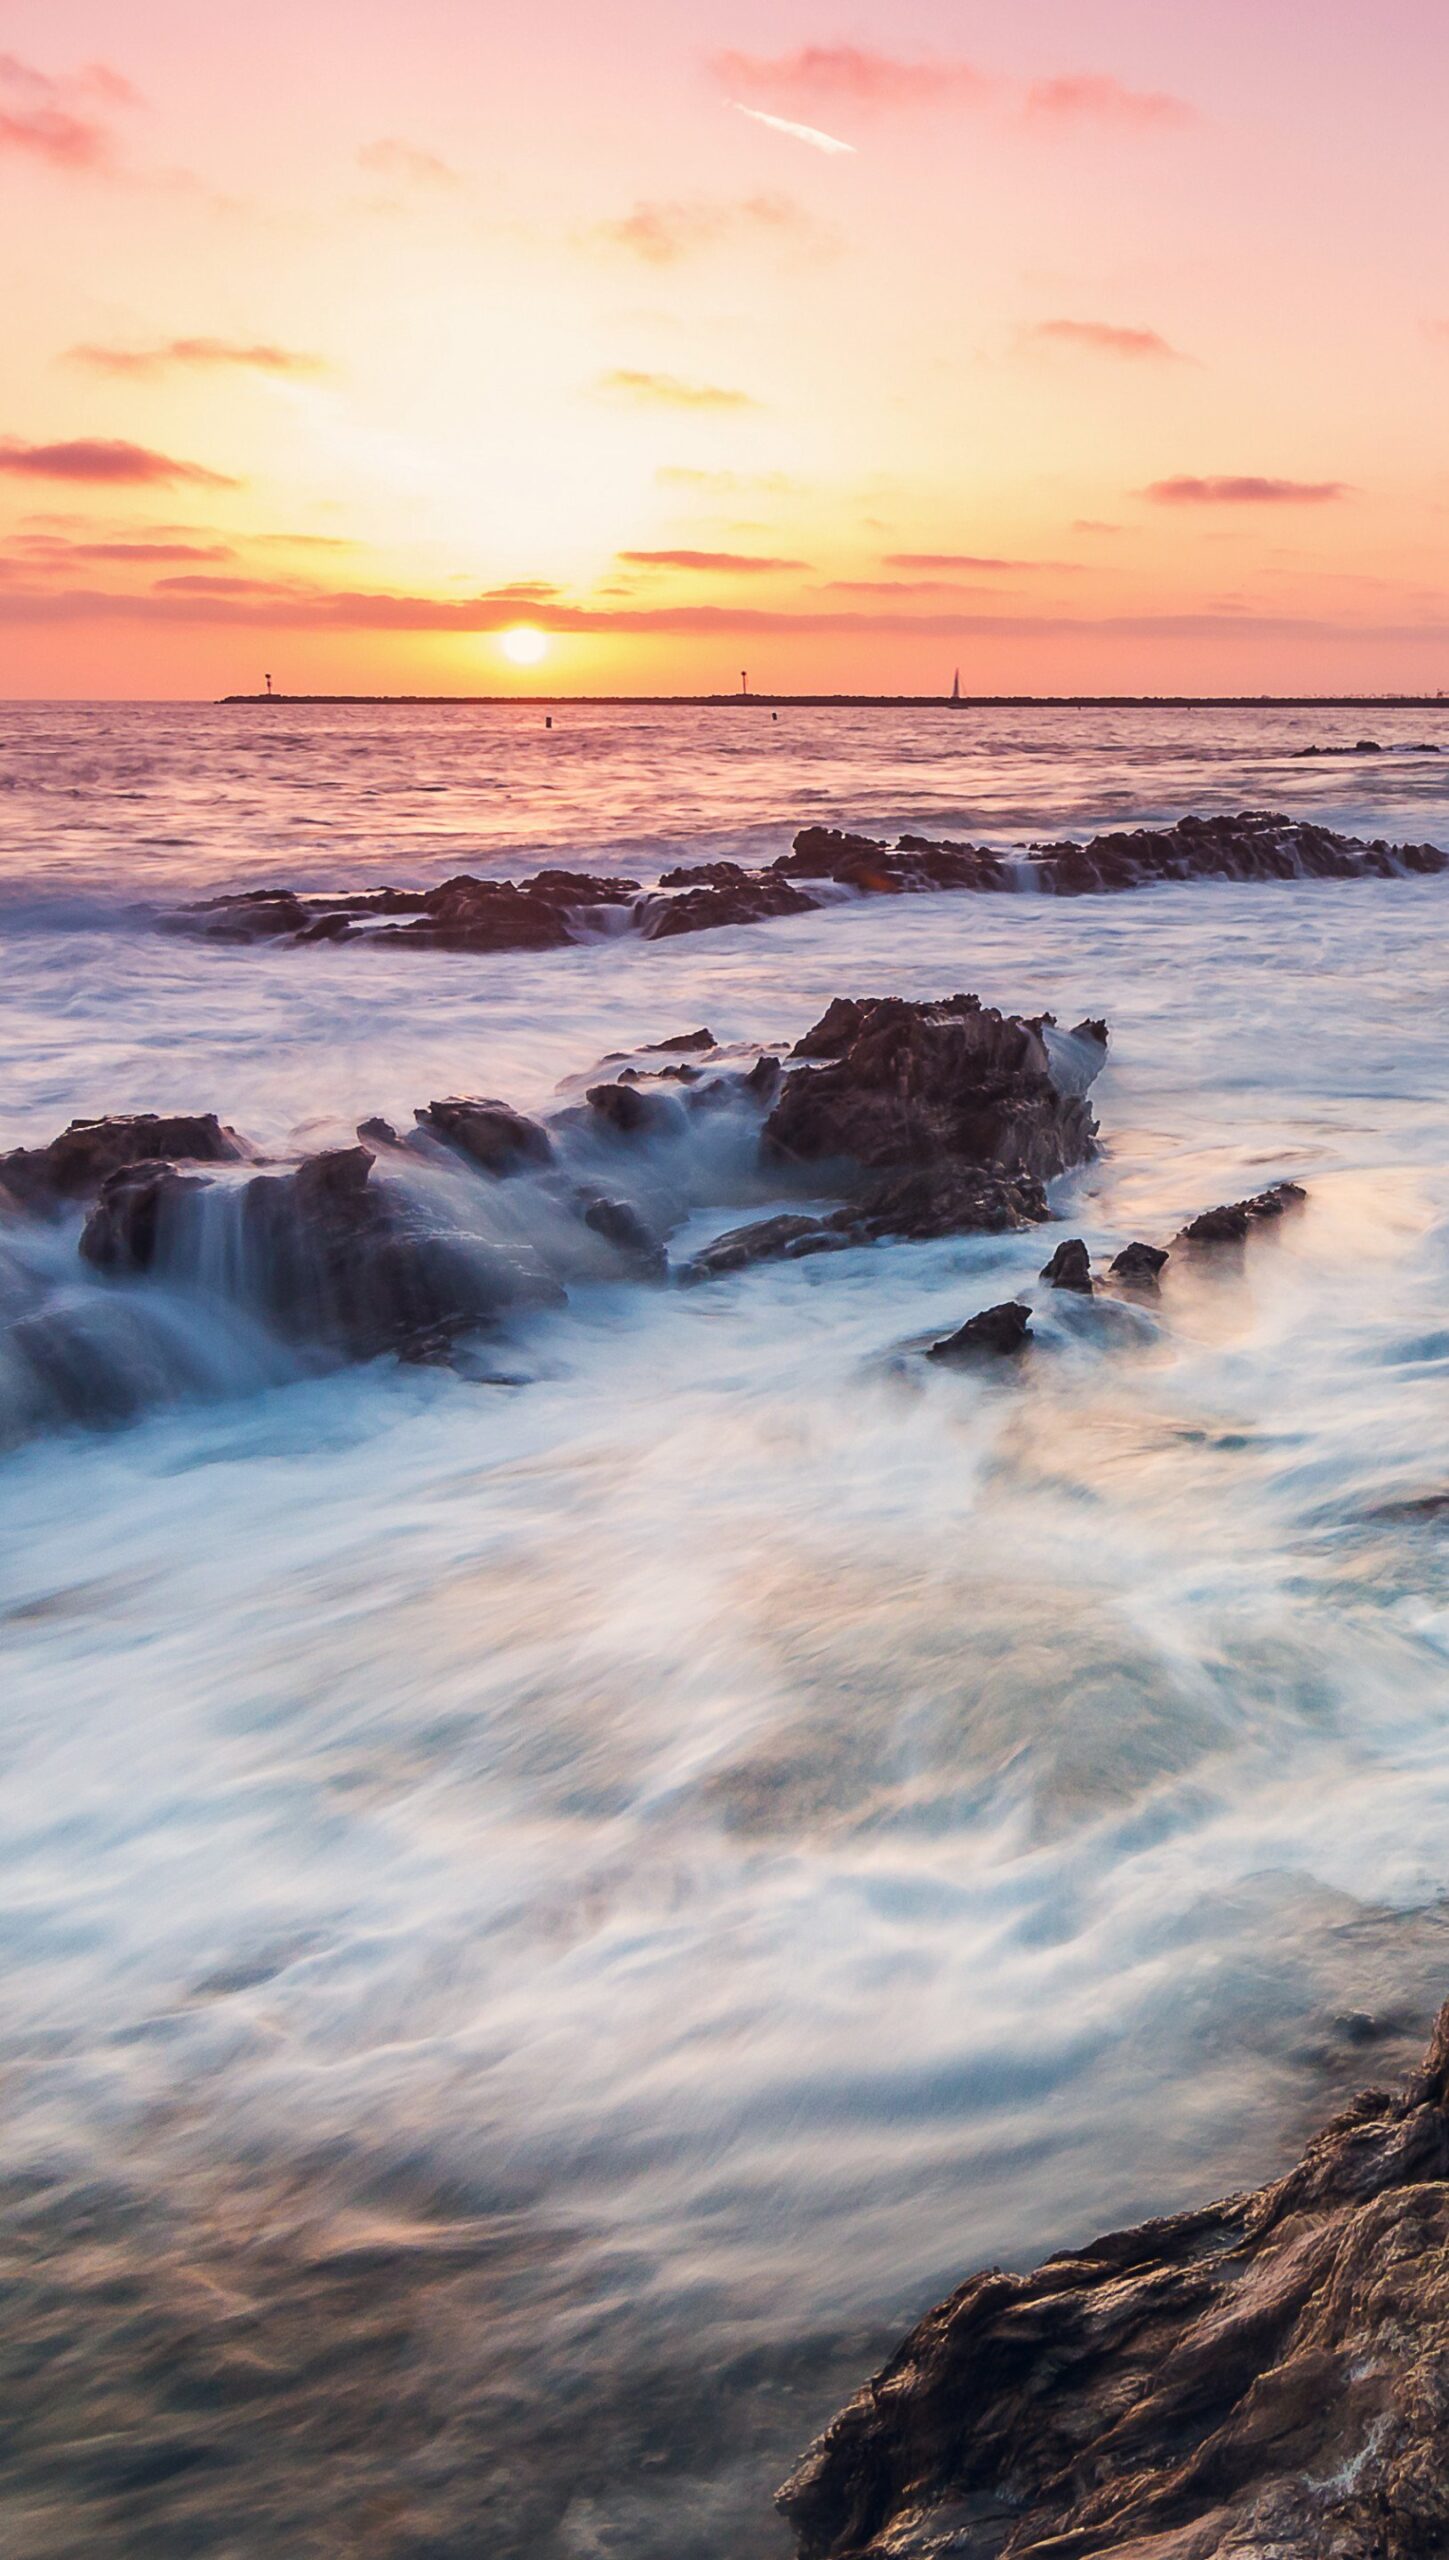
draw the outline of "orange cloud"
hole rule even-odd
[[[667,374],[631,369],[615,369],[600,377],[598,386],[602,391],[622,393],[642,401],[677,407],[711,409],[732,409],[751,408],[759,405],[748,394],[724,387],[689,383]]]
[[[673,568],[686,570],[752,574],[803,570],[809,565],[800,559],[689,549],[663,549],[659,550],[625,550],[618,554],[620,560],[630,565]]]
[[[885,555],[883,565],[895,570],[935,572],[961,570],[976,572],[1018,571],[1042,568],[1059,568],[1067,564],[942,552],[901,552]]]
[[[62,564],[70,560],[152,564],[172,562],[215,563],[235,557],[231,545],[158,540],[71,541],[56,535],[31,534],[17,537],[13,546],[43,564]]]
[[[595,237],[656,265],[667,265],[734,238],[762,235],[780,237],[811,235],[815,227],[803,209],[787,196],[764,193],[734,203],[699,200],[639,202],[628,216],[595,225]]]
[[[0,440],[0,473],[40,478],[123,485],[183,483],[221,488],[238,487],[237,481],[202,466],[177,459],[141,445],[118,439],[80,439],[34,444],[8,437]]]
[[[1313,482],[1257,475],[1197,476],[1182,475],[1158,481],[1142,493],[1155,503],[1173,505],[1316,504],[1338,501],[1349,494],[1349,485],[1340,481]]]
[[[1097,322],[1058,318],[1037,323],[1027,334],[1035,342],[1067,346],[1131,361],[1184,361],[1179,352],[1154,330]]]
[[[174,367],[206,369],[232,367],[281,374],[311,374],[326,371],[325,362],[317,356],[264,343],[242,343],[207,337],[185,337],[147,348],[130,349],[84,344],[69,349],[65,360],[113,375],[153,375]]]

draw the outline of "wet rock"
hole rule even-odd
[[[1030,1337],[1031,1325],[1030,1311],[1023,1303],[1012,1301],[995,1305],[970,1318],[956,1332],[930,1346],[925,1356],[936,1363],[953,1364],[1005,1358],[1023,1351]]]
[[[396,945],[476,952],[557,948],[577,940],[590,914],[602,908],[627,907],[638,892],[636,882],[551,869],[522,883],[458,875],[424,896],[421,913],[405,924],[376,927],[366,937]]]
[[[180,1174],[168,1164],[143,1163],[122,1168],[107,1178],[79,1239],[79,1253],[93,1267],[101,1271],[140,1273],[151,1271],[158,1258],[166,1229],[174,1229],[182,1203],[207,1187],[202,1178]]]
[[[499,1179],[552,1163],[554,1151],[545,1128],[498,1100],[454,1097],[429,1103],[413,1115],[421,1129],[445,1142],[471,1163]]]
[[[1255,1226],[1277,1220],[1290,1208],[1302,1204],[1307,1196],[1305,1188],[1291,1181],[1282,1181],[1259,1194],[1237,1202],[1219,1206],[1202,1213],[1182,1229],[1179,1241],[1199,1245],[1242,1241]]]
[[[640,930],[648,940],[656,940],[719,927],[752,923],[811,911],[819,903],[781,878],[765,873],[748,873],[735,866],[710,866],[738,872],[738,878],[686,886],[669,895],[641,898],[636,911]]]
[[[1087,1294],[1092,1294],[1093,1286],[1089,1251],[1083,1239],[1073,1238],[1059,1244],[1039,1275],[1053,1288]]]
[[[714,1050],[718,1045],[712,1033],[706,1028],[701,1028],[696,1031],[680,1034],[664,1040],[646,1045],[650,1052],[659,1054],[700,1052]]]
[[[1256,2190],[1097,2240],[1026,2275],[979,2274],[924,2320],[818,2440],[779,2496],[803,2560],[1148,2560],[1437,2560],[1449,2547],[1449,2403],[1445,2305],[1449,2295],[1449,2008],[1443,2012],[1422,2069],[1401,2094],[1367,2091],[1331,2122],[1288,2176]]]
[[[727,888],[748,882],[757,875],[733,859],[719,859],[696,864],[676,866],[660,875],[659,887],[668,889],[716,887]]]
[[[1110,1265],[1111,1276],[1132,1286],[1156,1288],[1159,1277],[1169,1258],[1167,1251],[1140,1241],[1132,1241],[1114,1257]]]
[[[636,1277],[653,1279],[662,1278],[667,1270],[667,1257],[660,1242],[649,1230],[637,1211],[627,1202],[601,1197],[590,1201],[582,1211],[584,1224],[613,1248]]]
[[[109,1175],[127,1166],[169,1160],[212,1163],[241,1160],[248,1152],[243,1142],[213,1114],[146,1114],[73,1121],[61,1135],[42,1148],[20,1148],[0,1156],[0,1191],[19,1207],[46,1210],[96,1194]]]
[[[383,1146],[398,1147],[405,1143],[399,1132],[383,1117],[375,1115],[357,1124],[356,1134],[360,1142],[371,1147]]]
[[[814,826],[798,832],[791,854],[779,858],[770,868],[777,877],[828,879],[863,896],[950,890],[998,891],[1012,887],[1010,867],[1000,856],[970,845],[936,842],[904,834],[891,851],[881,841]]]
[[[656,1134],[678,1125],[678,1106],[669,1098],[634,1082],[620,1082],[590,1087],[586,1093],[586,1102],[596,1116],[614,1135],[630,1140]]]
[[[831,1220],[805,1214],[781,1214],[728,1231],[700,1250],[681,1275],[688,1283],[716,1278],[766,1260],[794,1260],[819,1253],[843,1250],[854,1238]]]
[[[1091,1156],[1095,1124],[1083,1095],[1063,1093],[1054,1081],[1039,1027],[983,1006],[975,996],[958,995],[932,1005],[892,998],[834,1003],[793,1053],[803,1064],[787,1076],[765,1127],[766,1148],[776,1159],[798,1164],[851,1163],[868,1173],[940,1177],[946,1191],[963,1170],[1026,1177],[1038,1185]]]

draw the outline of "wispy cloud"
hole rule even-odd
[[[783,117],[738,101],[732,101],[738,112],[763,126],[800,143],[829,155],[852,154],[857,146],[814,126]]]
[[[1183,124],[1193,113],[1185,101],[1162,91],[1134,89],[1107,73],[1068,73],[1021,83],[959,58],[907,58],[844,42],[807,45],[773,58],[726,50],[714,57],[711,68],[718,81],[747,114],[764,108],[802,114],[844,110],[864,113],[925,111],[949,108],[1017,113],[1031,126],[1060,129],[1072,126],[1148,127]]]
[[[805,570],[808,564],[798,559],[767,555],[676,548],[669,549],[621,551],[617,556],[628,565],[736,574],[758,574]]]
[[[65,171],[103,173],[112,166],[115,144],[113,129],[100,110],[136,104],[136,93],[125,79],[105,65],[95,64],[74,75],[54,76],[10,53],[0,54],[0,152],[26,156]]]
[[[594,234],[601,242],[663,267],[724,243],[749,238],[799,240],[815,235],[816,227],[805,210],[784,194],[761,193],[736,202],[701,199],[641,201],[628,215],[596,224]]]
[[[461,184],[460,174],[436,153],[395,137],[384,137],[363,146],[357,153],[358,165],[368,173],[410,186],[451,188]]]
[[[1063,564],[1022,559],[943,552],[901,552],[885,555],[883,565],[894,570],[932,572],[952,571],[987,572],[1020,571],[1041,568],[1060,568]]]
[[[34,444],[13,438],[0,438],[0,473],[35,478],[115,485],[154,485],[180,483],[229,489],[240,485],[236,480],[204,467],[125,440],[88,438]]]
[[[139,349],[83,344],[68,349],[66,361],[115,376],[154,376],[172,369],[214,370],[232,368],[281,375],[312,375],[327,370],[322,357],[269,344],[238,342],[209,337],[183,337]]]
[[[1143,494],[1155,503],[1176,506],[1282,504],[1298,505],[1331,503],[1350,495],[1350,485],[1341,481],[1311,481],[1256,475],[1193,476],[1180,474],[1151,484]]]
[[[1026,334],[1029,340],[1039,344],[1071,348],[1132,362],[1151,361],[1183,362],[1182,354],[1154,330],[1093,321],[1057,318],[1036,323]]]
[[[598,389],[648,403],[688,409],[737,410],[756,407],[758,403],[742,391],[721,386],[688,382],[669,374],[618,367],[599,377]]]
[[[235,557],[232,546],[222,543],[191,543],[175,541],[117,540],[73,541],[57,535],[31,534],[14,537],[12,548],[22,550],[27,557],[48,565],[63,565],[69,561],[143,565],[220,563]]]

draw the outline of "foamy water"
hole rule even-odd
[[[1151,1310],[1039,1298],[1037,1354],[1007,1383],[925,1370],[900,1348],[1034,1282],[1054,1233],[862,1250],[677,1292],[595,1284],[511,1327],[505,1388],[385,1364],[320,1378],[229,1339],[209,1380],[123,1432],[48,1434],[0,1461],[4,1646],[0,2052],[7,2086],[16,2435],[0,2483],[17,2550],[294,2552],[334,2525],[359,2553],[740,2560],[782,2550],[767,2490],[899,2325],[958,2277],[1276,2166],[1316,2106],[1398,2060],[1449,1983],[1449,1593],[1443,1529],[1402,1507],[1449,1487],[1449,1041],[1442,881],[1171,889],[1111,900],[892,900],[682,941],[501,957],[186,948],[116,919],[157,877],[112,786],[124,770],[192,834],[164,854],[168,890],[460,868],[403,802],[445,779],[480,840],[617,860],[632,845],[783,844],[794,821],[988,810],[994,839],[1191,806],[1283,805],[1449,842],[1449,775],[1289,763],[1269,722],[1071,716],[944,748],[925,715],[743,745],[693,717],[590,715],[591,781],[570,765],[557,823],[518,778],[525,712],[484,730],[507,809],[484,823],[477,714],[297,719],[296,763],[215,713],[5,713],[12,800],[33,826],[73,752],[84,792],[36,863],[15,830],[1,1142],[48,1135],[75,1111],[212,1107],[267,1147],[316,1142],[454,1090],[544,1107],[601,1055],[705,1023],[725,1042],[795,1037],[837,992],[948,993],[1111,1021],[1100,1161],[1055,1189],[1066,1228],[1105,1250],[1285,1174],[1309,1185],[1309,1207],[1221,1265],[1173,1266]],[[308,762],[343,802],[323,847],[295,818]],[[122,2434],[163,2449],[140,2483],[90,2448]],[[1278,715],[1292,743],[1359,733],[1363,715]],[[44,901],[83,890],[106,910],[60,929]],[[66,2357],[30,2353],[38,2301]],[[355,767],[390,775],[369,820]],[[1362,728],[1432,736],[1417,714]]]

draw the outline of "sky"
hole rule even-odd
[[[999,692],[1449,690],[1449,248],[1440,199],[1449,15],[1421,0],[1253,0],[1018,0],[1010,11],[965,0],[549,0],[226,0],[0,0],[0,695],[200,698],[235,691],[539,693],[863,690]]]

